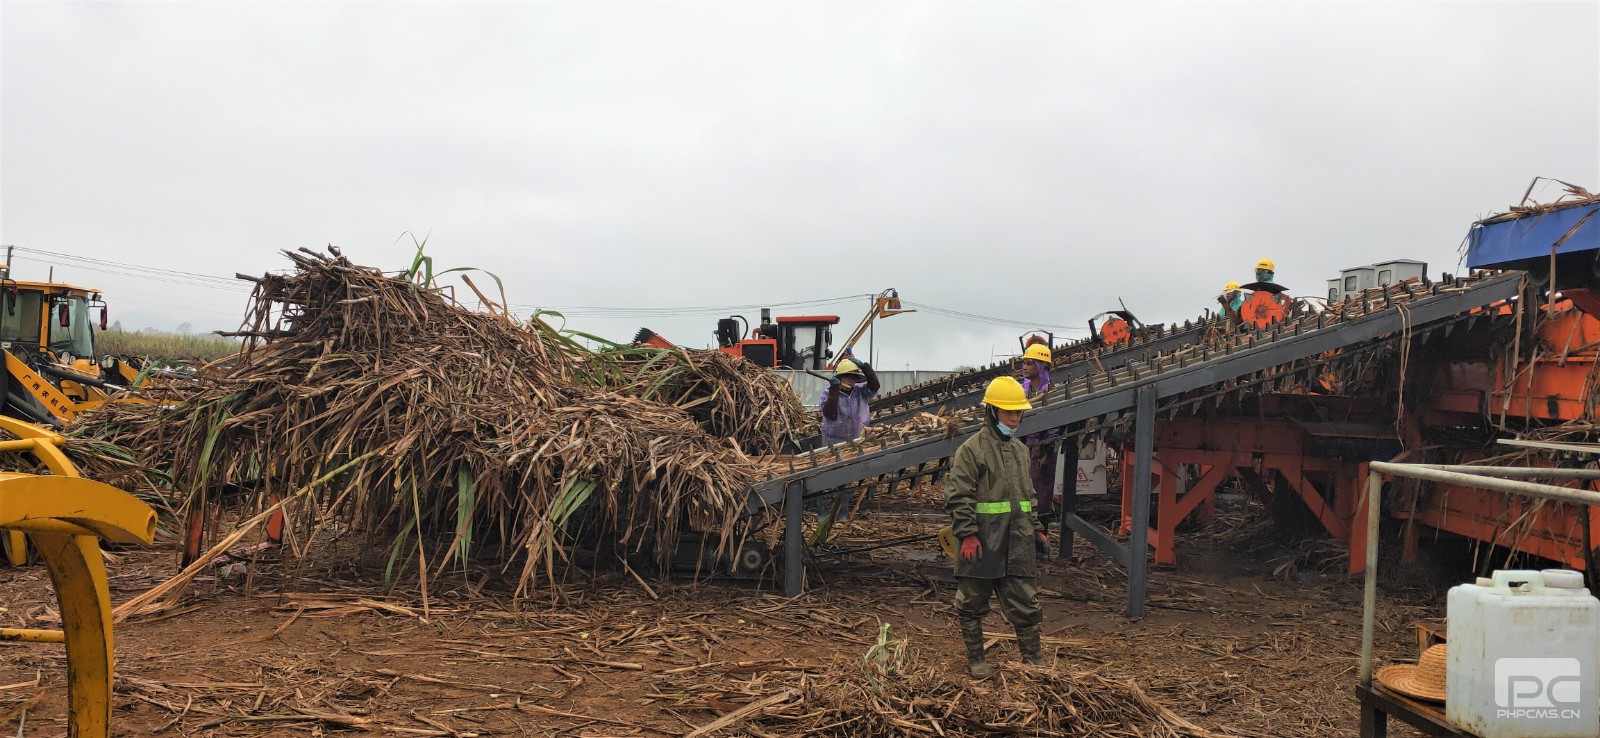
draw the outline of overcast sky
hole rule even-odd
[[[162,281],[118,263],[221,277],[283,268],[279,250],[335,243],[361,262],[393,269],[410,264],[411,232],[426,237],[437,267],[475,266],[500,275],[514,305],[654,308],[776,305],[777,314],[835,312],[851,327],[873,293],[892,286],[915,303],[1029,324],[980,323],[925,311],[884,321],[875,335],[880,368],[946,369],[1016,352],[1016,335],[1031,325],[1075,326],[1122,301],[1149,323],[1195,316],[1263,255],[1277,259],[1280,283],[1313,296],[1341,268],[1395,257],[1427,260],[1432,275],[1454,270],[1469,222],[1515,202],[1535,175],[1600,187],[1600,2],[1381,3],[75,3],[3,2],[0,15],[0,243],[18,246],[17,276],[41,279],[53,260],[57,277],[101,287],[125,327],[236,327],[247,291],[204,276]],[[688,345],[707,345],[718,314],[571,312],[569,326],[626,341],[641,324]],[[849,295],[850,302],[783,307]]]

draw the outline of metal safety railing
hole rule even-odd
[[[1549,484],[1523,481],[1527,478],[1600,480],[1600,469],[1478,466],[1380,462],[1371,462],[1362,504],[1366,512],[1366,540],[1362,643],[1358,680],[1363,687],[1371,687],[1375,633],[1378,560],[1377,556],[1383,477],[1388,476],[1430,481],[1523,496],[1589,505],[1600,504],[1600,493]],[[1589,451],[1600,454],[1600,446]]]

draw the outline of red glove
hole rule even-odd
[[[982,547],[978,537],[974,535],[965,537],[961,541],[961,555],[962,559],[969,563],[974,563],[982,553]]]

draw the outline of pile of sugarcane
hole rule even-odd
[[[615,390],[638,382],[596,382],[589,352],[536,317],[527,321],[463,308],[437,289],[423,259],[399,277],[355,265],[331,248],[329,253],[287,252],[294,271],[256,278],[238,358],[208,370],[181,401],[167,406],[122,406],[90,416],[82,433],[145,451],[148,462],[166,468],[186,505],[204,504],[212,491],[228,485],[289,496],[293,528],[303,540],[330,531],[364,531],[388,554],[389,567],[413,565],[426,575],[483,553],[519,572],[523,589],[564,562],[576,535],[603,542],[627,553],[650,551],[666,561],[683,526],[718,534],[719,545],[730,546],[751,472],[748,458],[729,439],[707,433],[688,410]],[[710,417],[739,431],[736,408],[720,408]],[[667,402],[695,392],[677,383]]]
[[[711,435],[731,439],[749,455],[781,454],[787,445],[818,434],[816,414],[807,412],[791,386],[782,376],[742,358],[715,350],[678,348],[628,347],[598,354],[596,360],[616,366],[620,380],[617,390],[644,399],[662,402],[684,409]]]

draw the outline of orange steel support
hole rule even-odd
[[[1415,512],[1399,511],[1396,515],[1433,528],[1559,562],[1580,570],[1587,568],[1582,529],[1586,515],[1586,507],[1545,500],[1535,500],[1475,489],[1436,483]],[[1600,529],[1590,516],[1591,540],[1600,541]]]
[[[1176,565],[1175,541],[1179,525],[1193,514],[1207,524],[1214,513],[1216,489],[1229,478],[1239,478],[1256,497],[1266,503],[1276,491],[1296,493],[1331,536],[1350,547],[1349,572],[1358,573],[1364,569],[1364,527],[1352,524],[1364,513],[1358,502],[1367,471],[1365,462],[1308,455],[1305,449],[1306,432],[1292,422],[1178,418],[1157,424],[1156,455],[1158,463],[1153,467],[1152,489],[1157,490],[1156,525],[1148,534],[1157,564]],[[1131,529],[1132,485],[1131,453],[1124,453],[1123,502],[1120,531],[1125,536]],[[1179,490],[1185,467],[1193,467],[1198,474],[1191,489]],[[1273,471],[1287,481],[1287,488],[1275,490]]]
[[[185,542],[179,566],[188,566],[202,555],[205,543],[206,529],[210,522],[211,504],[202,499],[194,502],[187,511],[185,517]],[[275,547],[282,545],[287,522],[285,510],[280,507],[269,516],[263,527],[266,542]],[[283,499],[283,493],[272,493],[269,498],[269,504],[275,505]]]
[[[1458,361],[1445,364],[1435,372],[1429,407],[1436,417],[1439,412],[1498,417],[1503,413],[1508,419],[1563,422],[1582,418],[1591,398],[1585,388],[1600,349],[1600,320],[1576,310],[1559,311],[1541,323],[1538,331],[1539,359],[1532,363],[1519,361],[1515,367],[1510,366],[1509,350],[1503,351],[1492,361]]]
[[[1232,479],[1264,503],[1280,493],[1297,495],[1329,533],[1349,547],[1351,573],[1364,570],[1365,532],[1362,498],[1368,467],[1364,460],[1308,455],[1309,433],[1295,422],[1272,420],[1177,418],[1158,423],[1151,483],[1157,497],[1155,522],[1148,536],[1157,564],[1176,564],[1175,539],[1178,526],[1192,515],[1207,521],[1219,486]],[[1535,335],[1497,337],[1493,355],[1446,359],[1424,383],[1427,404],[1417,411],[1423,425],[1481,424],[1487,419],[1511,427],[1597,419],[1600,398],[1593,392],[1600,382],[1600,319],[1563,301],[1541,319]],[[1582,568],[1600,553],[1584,550],[1586,524],[1590,542],[1600,542],[1600,518],[1579,506],[1514,498],[1482,490],[1422,484],[1395,517],[1405,520],[1404,555],[1413,560],[1426,526]],[[1130,533],[1133,483],[1132,453],[1124,453],[1121,535]],[[1336,408],[1341,401],[1350,405],[1332,417],[1368,414],[1376,408],[1356,409],[1379,398],[1321,397],[1319,407]],[[1293,411],[1295,401],[1269,396],[1261,398],[1261,410],[1269,415]],[[1497,305],[1480,311],[1504,316],[1516,313],[1511,305]],[[1600,296],[1591,296],[1583,305],[1600,306]],[[1521,357],[1512,354],[1513,344],[1521,346]],[[1525,307],[1545,313],[1543,304]]]
[[[1555,312],[1544,317],[1535,336],[1522,336],[1523,355],[1533,354],[1533,362],[1512,357],[1510,340],[1504,340],[1493,358],[1451,361],[1434,372],[1428,405],[1423,414],[1424,423],[1448,423],[1463,418],[1503,420],[1509,425],[1525,423],[1559,423],[1586,419],[1589,404],[1596,401],[1589,384],[1600,358],[1600,320],[1566,302],[1557,302]],[[1394,513],[1406,521],[1405,556],[1414,559],[1422,525],[1586,569],[1587,556],[1583,544],[1583,525],[1590,525],[1591,540],[1600,542],[1600,531],[1582,508],[1554,502],[1530,500],[1477,489],[1435,484],[1425,486],[1409,509]]]

